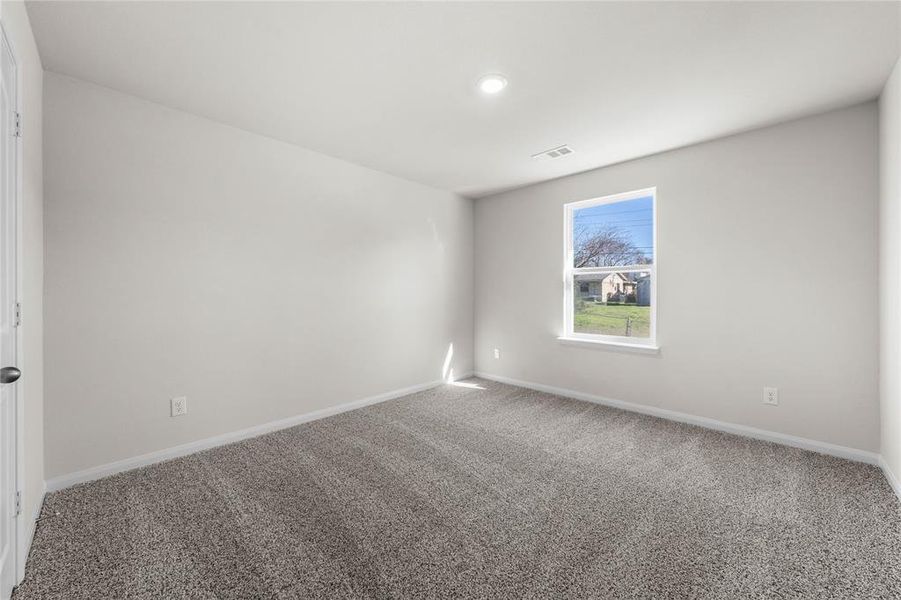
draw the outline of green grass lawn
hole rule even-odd
[[[632,316],[631,337],[650,337],[650,307],[629,305],[611,305],[595,304],[590,301],[581,302],[576,300],[574,315],[574,329],[576,333],[583,333],[626,336],[626,329],[627,317]]]

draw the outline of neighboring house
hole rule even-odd
[[[636,302],[638,306],[651,306],[651,281],[650,276],[645,275],[637,278],[635,283],[636,295]]]
[[[615,272],[604,274],[594,274],[576,275],[576,282],[578,286],[578,296],[583,299],[588,299],[599,302],[634,302],[640,306],[650,306],[650,278],[647,274],[633,273],[622,273]]]
[[[624,294],[628,294],[632,292],[634,288],[634,283],[629,280],[626,275],[618,273],[608,273],[606,274],[576,275],[576,281],[579,286],[579,294],[581,298],[604,302]]]

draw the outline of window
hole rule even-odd
[[[651,188],[601,198],[571,203],[564,206],[565,220],[564,334],[561,339],[656,347],[656,190]]]

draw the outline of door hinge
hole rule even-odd
[[[21,303],[17,302],[15,306],[15,326],[17,327],[21,325],[22,321],[22,316]]]
[[[17,490],[15,497],[15,516],[19,516],[22,511],[21,492]]]
[[[21,114],[15,111],[14,116],[14,136],[21,138],[22,136],[22,125]]]

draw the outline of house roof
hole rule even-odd
[[[599,282],[604,280],[611,275],[617,275],[621,279],[625,281],[626,279],[623,274],[615,272],[611,272],[609,273],[585,274],[576,274],[575,279],[577,281],[597,281]]]
[[[582,274],[577,273],[575,276],[575,281],[602,281],[611,275],[616,275],[624,281],[632,282],[636,282],[648,277],[647,275],[643,275],[639,272],[610,272],[606,273],[594,273],[590,274],[586,273]]]

